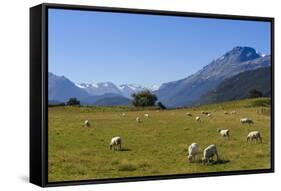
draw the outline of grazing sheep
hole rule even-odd
[[[194,119],[196,119],[196,121],[200,122],[201,120],[202,119],[198,116]]]
[[[218,162],[219,158],[217,150],[216,145],[212,144],[213,145],[210,145],[206,148],[205,148],[203,152],[203,156],[202,160],[203,164],[208,163],[209,163],[211,159],[212,159],[215,154]]]
[[[232,110],[230,114],[233,114],[231,115],[236,114],[236,113],[235,109],[233,112]]]
[[[201,114],[208,115],[209,113],[210,112],[202,111]]]
[[[111,151],[113,147],[113,150],[121,150],[121,146],[122,140],[121,142],[121,137],[113,137],[111,140],[109,147],[110,147],[110,149]]]
[[[193,159],[196,160],[196,156],[199,152],[199,145],[196,143],[192,143],[188,148],[188,159],[191,163]]]
[[[187,112],[186,115],[191,117],[193,115],[189,112]]]
[[[146,113],[143,115],[148,118],[150,116],[148,115],[150,114]]]
[[[124,113],[122,113],[122,116],[125,117],[127,115]]]
[[[140,117],[136,117],[136,121],[137,123],[141,123],[141,121]]]
[[[229,138],[230,136],[230,131],[227,129],[219,129],[217,130],[222,137],[226,137]]]
[[[90,123],[89,120],[85,120],[84,123],[84,125],[82,126],[89,127],[90,127]]]
[[[208,117],[212,117],[212,114],[210,113],[207,114]]]
[[[240,119],[240,122],[243,124],[253,124],[254,123],[251,119],[247,118],[244,118]]]
[[[249,133],[247,137],[247,142],[250,140],[251,141],[255,140],[257,143],[258,139],[262,144],[262,139],[261,135],[259,131],[253,131]]]

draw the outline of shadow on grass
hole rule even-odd
[[[120,151],[122,152],[131,151],[131,149],[126,148],[122,148]]]
[[[209,163],[205,163],[205,165],[216,165],[225,164],[230,162],[230,160],[224,160],[221,159],[217,160],[210,160]],[[203,164],[202,160],[198,160],[190,162],[191,163],[198,163],[203,165]]]
[[[215,161],[211,161],[213,162],[210,164],[216,165],[229,163],[231,161],[229,160],[219,160]]]

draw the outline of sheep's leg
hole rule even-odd
[[[217,152],[215,154],[216,156],[218,162],[219,160],[219,156]]]

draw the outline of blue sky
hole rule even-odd
[[[59,75],[63,75],[75,82],[105,82],[109,81],[117,84],[130,83],[148,86],[176,80],[184,78],[194,73],[215,59],[219,57],[236,46],[249,46],[264,54],[270,54],[270,22],[242,21],[217,19],[194,18],[116,13],[109,13],[85,11],[54,9],[49,9],[49,71]]]

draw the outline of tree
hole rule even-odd
[[[258,98],[263,96],[262,92],[259,91],[255,89],[251,89],[253,90],[250,90],[249,94],[249,98]]]
[[[161,103],[163,102],[158,102],[157,104],[160,109],[166,109],[166,106]]]
[[[132,94],[133,99],[134,99],[132,103],[133,103],[133,105],[137,107],[140,106],[144,107],[147,106],[154,106],[156,101],[157,101],[157,99],[156,95],[152,94],[149,90],[145,90],[141,91],[137,93]]]
[[[80,102],[77,98],[73,97],[75,98],[70,98],[66,104],[70,106],[71,105],[80,105]]]

